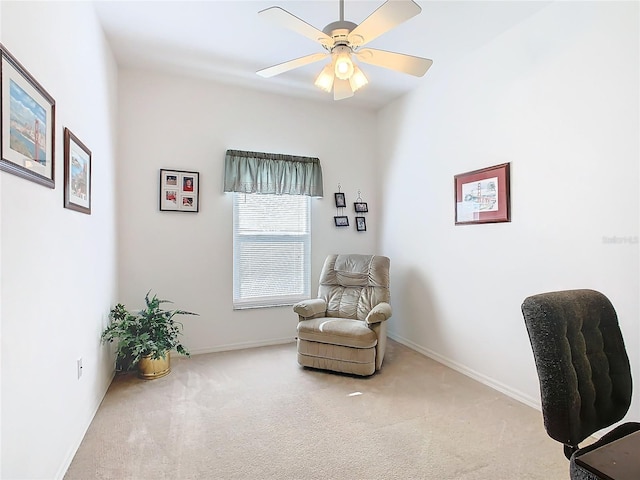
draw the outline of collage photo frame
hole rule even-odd
[[[199,212],[199,172],[189,171],[162,169],[160,171],[160,190],[159,207],[161,211]]]

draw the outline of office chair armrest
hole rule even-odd
[[[383,302],[378,304],[370,311],[365,320],[368,324],[372,324],[379,323],[385,321],[392,316],[392,310],[390,304]]]
[[[302,319],[306,319],[326,313],[327,306],[325,300],[321,298],[311,299],[302,301],[294,305],[293,308],[294,312],[298,314]]]

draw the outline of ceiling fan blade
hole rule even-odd
[[[274,76],[291,70],[300,67],[325,59],[330,53],[316,53],[278,64],[255,72],[262,77],[269,78]]]
[[[292,14],[279,7],[270,7],[257,13],[263,17],[281,26],[296,32],[314,41],[319,43],[328,48],[332,47],[334,43],[333,39],[325,33],[309,24]]]
[[[354,46],[361,46],[369,42],[398,25],[408,20],[421,12],[421,7],[412,0],[388,0],[376,10],[351,32],[349,33],[348,38],[349,42]]]
[[[336,77],[334,81],[334,100],[339,100],[351,97],[355,94],[354,93],[348,80],[342,80]]]
[[[358,59],[362,62],[397,71],[405,73],[419,77],[424,75],[434,62],[429,59],[403,54],[368,48],[369,49],[363,49],[355,53]]]

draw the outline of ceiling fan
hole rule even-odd
[[[388,0],[370,15],[360,25],[344,20],[344,0],[340,0],[340,20],[330,23],[321,31],[280,7],[271,7],[259,12],[260,16],[281,26],[294,31],[320,44],[326,52],[312,54],[269,67],[255,72],[261,76],[267,78],[331,57],[331,62],[327,64],[315,80],[315,85],[327,92],[333,91],[335,101],[353,96],[354,92],[368,83],[366,76],[353,61],[352,55],[362,62],[416,76],[423,76],[432,64],[432,60],[414,56],[369,48],[361,48],[367,43],[420,13],[422,8],[412,0]]]

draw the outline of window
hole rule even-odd
[[[310,252],[311,246],[310,223],[310,197],[304,195],[248,194],[235,192],[233,202],[233,281],[233,301],[234,309],[250,308],[293,304],[300,300],[310,298]]]

